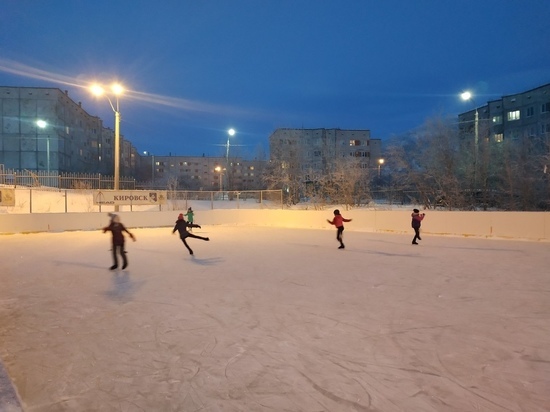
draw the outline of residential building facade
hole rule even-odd
[[[170,156],[150,156],[141,157],[142,169],[151,180],[152,186],[157,187],[171,187],[175,189],[215,191],[221,190],[242,191],[263,189],[262,175],[266,162],[261,160],[246,160],[239,158],[214,157]]]
[[[504,96],[499,99],[490,101],[485,105],[463,113],[459,114],[459,134],[462,139],[474,136],[468,140],[475,143],[476,132],[478,144],[484,141],[498,143],[506,141],[528,141],[536,147],[547,150],[550,142],[550,83],[537,88],[511,95]]]
[[[370,130],[314,129],[297,129],[281,128],[274,131],[269,138],[271,160],[277,160],[298,163],[302,172],[306,173],[312,171],[318,173],[326,173],[331,163],[336,159],[345,159],[353,158],[357,160],[358,166],[363,169],[375,168],[381,156],[381,139],[371,139]]]
[[[91,173],[114,174],[114,130],[104,127],[101,119],[86,112],[80,102],[75,102],[69,97],[68,92],[55,88],[23,87],[0,87],[0,163],[5,169],[28,170],[35,172],[66,173]],[[133,173],[133,160],[137,155],[136,149],[121,136],[122,155],[121,160],[121,176]]]

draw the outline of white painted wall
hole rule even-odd
[[[550,212],[490,212],[428,211],[422,225],[422,233],[426,235],[445,235],[493,238],[521,239],[537,241],[550,241]],[[335,228],[325,221],[333,217],[332,210],[321,211],[301,210],[259,210],[237,209],[219,209],[196,211],[195,222],[202,225],[240,225],[324,229],[331,230]],[[107,213],[56,213],[4,214],[0,215],[0,234],[43,232],[47,231],[58,232],[76,230],[97,230],[107,225],[109,220]],[[413,233],[410,224],[410,211],[379,211],[356,209],[342,212],[344,217],[354,219],[345,225],[347,231],[384,232],[389,233]],[[121,221],[129,228],[146,227],[163,227],[172,228],[177,218],[179,211],[148,211],[146,212],[120,212]]]

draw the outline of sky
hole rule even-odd
[[[269,152],[268,138],[276,128],[331,128],[371,130],[371,138],[389,139],[420,127],[429,117],[451,117],[504,95],[523,92],[550,82],[549,24],[550,2],[515,0],[469,0],[459,1],[417,0],[350,0],[346,1],[310,0],[202,0],[131,1],[93,0],[3,0],[0,18],[0,86],[57,87],[64,90],[90,114],[102,118],[105,126],[114,128],[114,114],[106,99],[92,96],[88,88],[94,81],[109,85],[113,80],[123,84],[127,92],[120,98],[121,132],[140,152],[147,151],[156,155],[224,155],[230,127],[237,131],[230,140],[231,154],[253,158]],[[458,97],[463,90],[472,90],[474,102],[465,103]]]

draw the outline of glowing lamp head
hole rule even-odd
[[[236,132],[233,128],[232,128],[228,130],[228,134],[231,136],[234,136]]]
[[[44,128],[47,126],[47,122],[43,120],[37,120],[36,123],[38,127],[43,129]]]
[[[466,91],[461,94],[461,96],[462,100],[467,101],[471,99],[472,97],[472,93],[468,91]]]
[[[124,89],[121,84],[115,83],[111,85],[111,89],[114,94],[118,96],[119,95],[121,95],[124,91]]]

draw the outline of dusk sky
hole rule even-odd
[[[149,151],[156,155],[223,155],[229,127],[238,131],[231,141],[231,154],[253,158],[262,150],[268,154],[268,136],[277,128],[320,128],[369,129],[373,138],[385,139],[415,129],[433,116],[454,116],[475,106],[461,101],[458,95],[466,89],[472,90],[477,107],[502,96],[522,92],[550,82],[550,0],[472,0],[452,1],[430,0],[254,0],[164,0],[160,1],[122,0],[3,0],[0,16],[0,86],[55,87],[64,90],[90,114],[102,118],[105,126],[114,128],[114,114],[105,98],[97,99],[86,88],[95,80],[108,84],[117,79],[129,90],[120,100],[121,132],[140,152]]]

